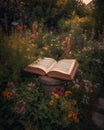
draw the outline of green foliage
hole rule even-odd
[[[61,33],[55,33],[55,26],[48,32],[39,31],[37,28],[33,28],[32,33],[28,30],[23,31],[23,30],[13,32],[12,35],[8,36],[4,35],[1,31],[0,36],[0,71],[0,91],[1,95],[0,96],[1,100],[0,109],[1,107],[0,115],[0,119],[1,129],[18,129],[23,130],[24,128],[32,130],[34,129],[39,130],[52,130],[56,129],[65,130],[70,129],[75,130],[79,130],[77,129],[83,130],[83,121],[87,124],[86,120],[88,116],[88,108],[99,92],[102,83],[104,83],[103,75],[104,73],[103,69],[104,63],[103,38],[101,42],[94,40],[94,31],[89,34],[89,37],[87,33],[84,33],[80,25],[81,24],[76,24],[76,20],[72,20],[70,25],[70,29],[65,32]],[[58,89],[62,86],[57,86],[58,90],[59,91],[53,90],[52,96],[49,97],[44,91],[37,76],[25,73],[23,70],[25,66],[37,59],[39,57],[43,57],[46,56],[51,57],[57,60],[64,58],[74,58],[78,60],[79,64],[79,68],[74,80],[70,81],[65,84],[64,89]],[[66,30],[66,27],[64,28],[65,21],[63,19],[63,29]],[[68,97],[64,95],[69,94]]]
[[[55,56],[55,59],[60,59],[61,56],[62,58],[64,54],[62,54],[63,52],[63,46],[61,44],[63,43],[61,43],[63,39],[65,36],[64,37],[62,33],[62,35],[52,33],[52,32],[48,33],[40,33],[37,37],[35,41],[37,44],[37,49],[38,47],[40,51],[40,55],[42,56],[46,56],[54,58]]]
[[[38,79],[33,77],[32,80],[28,80],[24,83],[20,83],[16,85],[12,82],[8,82],[6,86],[5,85],[5,89],[2,93],[2,98],[3,102],[1,102],[2,108],[2,113],[0,113],[3,117],[4,114],[4,116],[2,120],[0,120],[0,124],[2,121],[2,127],[6,128],[7,123],[10,128],[11,128],[17,123],[20,128],[24,128],[25,127],[30,129],[35,128],[41,130],[43,130],[43,128],[53,130],[51,129],[58,128],[56,129],[61,128],[61,129],[69,127],[69,123],[70,125],[73,123],[78,123],[79,120],[77,116],[78,112],[77,103],[78,102],[71,97],[72,92],[70,91],[65,91],[65,93],[63,89],[63,92],[59,94],[59,90],[57,87],[58,93],[55,93],[54,91],[53,97],[47,97],[44,92],[39,83]],[[54,105],[50,102],[54,101]],[[8,109],[7,105],[11,105],[10,106]],[[64,95],[64,96],[62,95],[63,93]],[[5,101],[5,105],[4,103]]]
[[[103,31],[102,28],[102,27],[104,24],[104,18],[103,20],[104,16],[104,1],[102,0],[93,0],[94,5],[95,9],[94,10],[93,15],[96,19],[97,27],[97,29],[101,29],[99,30]]]
[[[0,44],[1,44],[0,49],[0,61],[1,59],[0,66],[0,70],[1,70],[0,74],[1,82],[5,82],[9,80],[9,81],[14,80],[12,81],[17,81],[21,79],[21,75],[23,71],[23,69],[29,62],[33,61],[33,59],[37,58],[34,55],[36,51],[34,47],[34,45],[31,40],[31,38],[30,40],[31,34],[29,37],[29,34],[26,38],[22,37],[22,35],[18,33],[12,32],[14,33],[10,36],[6,36],[2,34],[2,32],[0,33],[1,37]]]
[[[80,17],[78,15],[77,16],[75,12],[72,12],[72,18],[70,19],[66,19],[62,18],[62,19],[58,21],[58,31],[61,32],[66,33],[64,32],[69,32],[70,30],[74,30],[72,29],[77,27],[75,26],[78,26],[82,28],[83,30],[87,30],[88,32],[92,32],[90,31],[96,27],[96,21],[94,17],[90,16]]]
[[[4,26],[6,32],[10,31],[9,30],[9,26],[11,26],[10,24],[15,20],[17,22],[28,25],[31,25],[33,21],[37,19],[37,21],[40,21],[43,17],[45,25],[49,27],[50,25],[54,25],[57,26],[58,21],[62,18],[71,18],[72,16],[72,12],[75,11],[78,16],[82,16],[81,17],[86,15],[85,10],[85,6],[83,6],[83,3],[75,0],[50,0],[30,0],[31,1],[26,0],[10,1],[5,0],[7,1],[2,0],[0,5],[0,9],[2,13],[1,15],[0,13],[1,19],[2,17],[3,22],[7,22]],[[6,16],[7,20],[7,21],[6,20],[5,18]],[[3,23],[2,24],[3,26]]]
[[[62,19],[58,21],[58,26],[57,24],[58,28],[58,32],[61,33],[63,33],[68,32],[71,28],[71,24],[67,22],[69,20],[65,20],[63,17]]]

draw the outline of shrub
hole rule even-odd
[[[4,35],[1,33],[0,34],[1,34],[1,38],[0,43],[1,44],[0,49],[0,60],[1,58],[0,67],[0,71],[1,69],[0,76],[1,82],[4,82],[9,80],[9,81],[13,80],[11,81],[17,81],[21,79],[21,75],[24,67],[25,66],[32,61],[38,57],[35,54],[37,51],[34,44],[33,42],[32,44],[31,35],[28,35],[25,37],[22,36],[21,33],[17,33],[13,32],[12,35],[8,36]]]

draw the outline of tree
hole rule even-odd
[[[22,1],[16,0],[0,0],[0,25],[2,25],[3,29],[4,32],[9,33],[11,29],[11,24],[12,22],[17,20],[18,19],[22,16],[24,16],[22,14],[24,10],[22,9],[24,8],[23,3],[20,2]]]
[[[88,10],[87,9],[85,3],[84,3],[80,0],[78,0],[76,6],[75,11],[76,13],[79,17],[83,17],[87,15],[88,14]]]
[[[96,19],[97,24],[98,26],[97,25],[98,29],[100,29],[102,32],[102,27],[104,24],[104,0],[93,0],[94,6],[95,6],[94,13],[95,14],[93,14]]]
[[[40,19],[44,19],[44,24],[48,26],[53,25],[57,26],[57,22],[61,19],[63,18],[64,19],[71,18],[72,16],[72,12],[76,11],[76,15],[82,16],[81,17],[85,15],[85,12],[82,10],[86,10],[85,9],[81,1],[82,0],[1,0],[0,3],[0,12],[4,12],[0,14],[0,15],[4,20],[5,22],[4,26],[7,33],[9,29],[8,28],[13,20],[14,21],[24,24],[22,23],[28,24],[32,24],[35,20],[39,22],[42,20]],[[3,13],[3,17],[2,15]]]

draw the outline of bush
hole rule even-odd
[[[6,36],[1,33],[0,32],[1,37],[0,44],[1,44],[0,49],[0,60],[1,58],[0,67],[0,71],[1,69],[0,76],[1,82],[13,81],[17,81],[18,83],[18,80],[21,80],[21,76],[23,71],[23,69],[26,65],[38,57],[34,55],[37,51],[35,47],[34,43],[32,43],[31,36],[30,34],[25,37],[22,36],[21,33],[19,33],[13,32],[12,35],[8,36]]]

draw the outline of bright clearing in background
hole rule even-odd
[[[93,0],[83,0],[84,3],[87,4]]]

